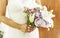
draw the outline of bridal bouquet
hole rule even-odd
[[[51,28],[55,25],[52,24],[54,24],[52,18],[56,15],[53,15],[53,10],[48,11],[46,7],[47,6],[43,6],[42,8],[37,7],[32,9],[26,8],[28,7],[24,7],[24,12],[27,13],[27,24],[33,26],[46,28]]]

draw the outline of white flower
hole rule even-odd
[[[49,11],[47,10],[46,6],[43,6],[40,10],[43,19],[39,18],[35,20],[35,25],[39,27],[39,26],[44,28],[49,28],[50,27],[53,28],[54,25],[54,23],[52,18],[55,17],[55,15],[53,15],[53,10],[51,10]],[[39,16],[40,13],[36,13],[36,16]],[[46,20],[44,21],[44,20]],[[45,21],[47,21],[45,22]],[[47,23],[47,24],[46,23]]]
[[[31,15],[29,15],[29,19],[31,23],[33,22],[35,17],[35,13]]]
[[[45,27],[50,28],[48,27],[53,27],[54,25],[53,26],[54,23],[52,18],[56,16],[54,15],[53,14],[53,10],[48,11],[46,7],[45,6],[43,10],[41,10],[41,11],[43,19],[47,21],[49,24],[45,25]],[[43,26],[44,26],[44,25],[43,24]]]

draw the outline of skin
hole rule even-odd
[[[20,30],[24,32],[31,32],[36,28],[34,26],[33,28],[30,24],[29,26],[26,24],[24,24],[22,25],[15,22],[11,19],[10,19],[4,15],[6,15],[6,7],[8,4],[8,0],[0,0],[0,22],[2,22],[13,28]],[[29,28],[28,29],[28,27],[29,27]],[[29,30],[30,31],[28,31],[28,30]]]

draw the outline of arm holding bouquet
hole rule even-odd
[[[23,31],[23,32],[30,32],[34,30],[30,25],[29,28],[30,26],[29,31],[26,29],[28,28],[27,24],[24,24],[22,25],[15,22],[11,19],[10,19],[5,16],[6,14],[7,1],[8,0],[0,0],[0,22],[2,22],[13,28]],[[32,29],[32,30],[31,31],[31,29]]]

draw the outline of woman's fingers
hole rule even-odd
[[[34,27],[30,25],[28,27],[27,25],[26,32],[33,32],[31,31],[35,30],[36,27],[34,25]]]
[[[30,29],[33,31],[34,31],[36,27],[35,26]]]
[[[29,25],[25,24],[21,26],[21,31],[26,32],[31,32],[37,27]]]
[[[31,31],[30,28],[32,27],[28,26],[26,28],[26,32],[30,32]]]

